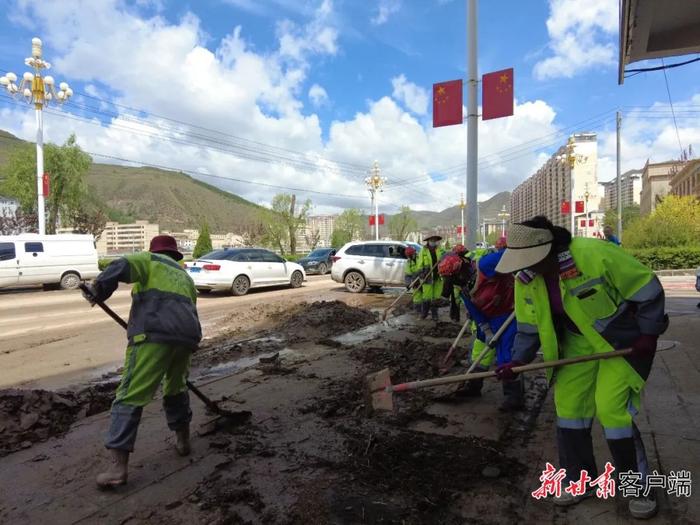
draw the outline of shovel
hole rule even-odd
[[[367,392],[371,398],[372,409],[389,411],[393,411],[393,400],[392,393],[409,391],[455,383],[459,383],[475,379],[480,379],[497,376],[495,371],[462,374],[416,381],[393,385],[391,384],[390,371],[386,368],[376,373],[368,375],[366,379]],[[631,354],[633,350],[629,348],[605,353],[598,353],[589,355],[528,364],[512,368],[513,372],[519,373],[539,370],[580,363],[622,357]],[[656,351],[670,350],[677,345],[674,341],[667,346]]]
[[[383,311],[382,316],[382,322],[386,322],[387,317],[389,312],[402,298],[409,290],[413,289],[414,285],[420,281],[420,285],[422,286],[424,280],[433,272],[439,261],[437,261],[431,268],[429,272],[422,279],[419,275],[414,279],[396,299]]]
[[[199,433],[205,435],[214,431],[219,428],[228,428],[242,424],[249,420],[252,415],[251,411],[230,411],[221,407],[215,402],[208,397],[192,383],[186,379],[186,385],[189,390],[204,403],[208,410],[216,415],[217,417],[202,424],[204,431]],[[85,294],[90,295],[98,306],[108,315],[126,330],[128,325],[121,317],[102,301],[96,300],[92,295],[90,290],[83,282],[78,286]]]

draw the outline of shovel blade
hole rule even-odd
[[[392,394],[386,391],[386,387],[391,385],[390,370],[386,368],[374,373],[366,375],[366,395],[367,399],[366,406],[372,411],[393,411],[393,401]]]

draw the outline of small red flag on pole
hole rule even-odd
[[[561,213],[563,214],[567,214],[571,212],[571,206],[569,201],[568,200],[564,200],[561,204]]]
[[[513,97],[514,97],[514,69],[512,68],[502,70],[482,75],[482,120],[488,120],[513,115],[514,109]]]
[[[48,197],[49,196],[50,188],[50,182],[49,175],[48,173],[44,173],[42,177],[42,192],[44,197]]]
[[[576,201],[575,204],[575,213],[584,213],[585,209],[584,205],[584,201]]]
[[[370,215],[369,218],[369,224],[370,226],[374,226],[376,221],[375,215]],[[384,214],[379,214],[379,225],[384,225],[385,223]]]
[[[433,127],[439,127],[458,124],[462,124],[463,120],[462,107],[462,79],[433,84]]]

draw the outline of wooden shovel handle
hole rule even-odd
[[[621,357],[628,355],[632,352],[631,348],[603,353],[598,353],[589,355],[543,362],[527,364],[522,366],[514,367],[513,372],[519,373],[556,367],[585,362]],[[497,376],[495,371],[485,372],[466,374],[423,380],[388,386],[386,388],[386,392],[398,392],[467,381],[474,379],[493,377]]]
[[[382,320],[386,320],[388,313],[400,300],[405,294],[412,289],[416,282],[424,280],[427,276],[427,274],[422,280],[420,276],[416,277],[408,286],[384,311],[382,315]],[[438,265],[439,261],[437,261],[431,268],[429,274],[433,272],[434,268]]]

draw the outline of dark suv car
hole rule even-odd
[[[305,257],[300,259],[297,261],[304,269],[307,274],[316,273],[323,275],[329,272],[332,266],[332,257],[336,254],[336,250],[332,248],[320,248],[313,251]]]

